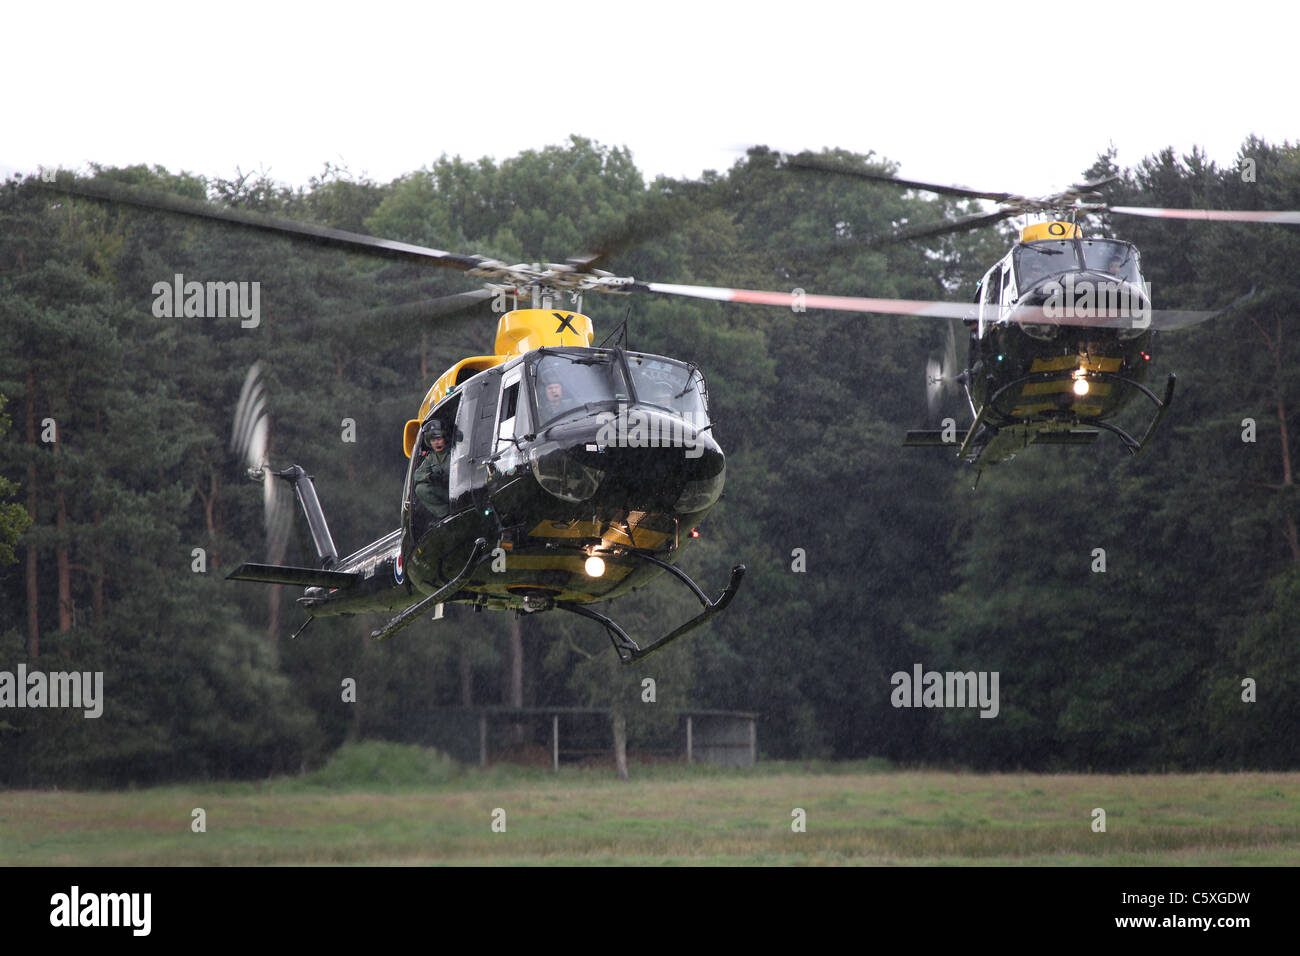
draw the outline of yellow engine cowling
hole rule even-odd
[[[567,346],[590,347],[594,338],[594,328],[590,318],[579,313],[545,309],[523,309],[506,313],[499,321],[495,344],[496,354],[505,357],[524,354],[537,348]]]
[[[1049,239],[1071,239],[1077,237],[1082,238],[1082,231],[1077,224],[1061,221],[1052,221],[1043,223],[1037,223],[1024,227],[1021,234],[1021,242],[1026,242]]]

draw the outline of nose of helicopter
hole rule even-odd
[[[667,446],[655,447],[607,446],[602,453],[605,475],[596,496],[597,504],[621,510],[674,511],[684,513],[700,511],[712,506],[720,496],[725,473],[724,456],[713,441],[695,447],[690,458],[686,448]]]
[[[578,496],[600,507],[625,510],[670,511],[685,514],[706,510],[720,497],[725,474],[725,457],[706,426],[703,430],[683,417],[652,407],[631,406],[604,412],[555,435],[554,450],[541,452],[535,460],[538,480],[553,493],[559,489],[569,501]],[[588,480],[586,488],[578,488],[571,482],[562,488],[548,478],[563,461],[566,477],[580,470]]]
[[[1041,306],[1050,319],[1067,319],[1071,325],[1106,327],[1122,329],[1143,329],[1150,321],[1150,299],[1145,288],[1110,273],[1094,270],[1085,270],[1046,277],[1024,292],[1020,300],[1023,305]]]

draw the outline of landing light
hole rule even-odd
[[[1086,396],[1089,391],[1089,383],[1085,378],[1079,377],[1074,381],[1073,388],[1074,393],[1078,396]]]
[[[595,554],[586,559],[584,567],[586,573],[589,577],[598,578],[604,574],[605,570],[605,563],[603,559]]]

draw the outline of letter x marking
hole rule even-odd
[[[562,333],[566,327],[576,335],[578,334],[572,324],[573,314],[568,315],[553,311],[553,315],[561,321],[557,329],[557,334]]]

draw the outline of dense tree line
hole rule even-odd
[[[1300,658],[1288,627],[1300,611],[1295,463],[1300,231],[1286,227],[1134,220],[1103,221],[1100,231],[1136,241],[1159,308],[1214,308],[1258,287],[1232,315],[1158,338],[1155,375],[1177,370],[1180,391],[1154,447],[1134,461],[1108,440],[1086,449],[1032,448],[971,486],[972,474],[938,451],[901,449],[903,431],[925,424],[924,366],[945,330],[923,320],[766,309],[684,299],[588,297],[600,338],[627,315],[631,347],[694,360],[708,375],[716,435],[728,455],[728,490],[682,564],[710,591],[742,560],[751,572],[728,613],[639,668],[621,668],[600,629],[568,616],[450,613],[374,645],[370,619],[319,620],[298,640],[287,639],[301,620],[288,590],[224,582],[235,564],[264,556],[261,495],[229,448],[231,416],[246,369],[261,360],[270,386],[273,462],[308,467],[344,553],[396,527],[404,468],[400,431],[434,377],[459,358],[488,351],[495,323],[488,309],[415,328],[384,308],[473,287],[462,275],[373,260],[229,226],[53,195],[14,180],[0,204],[0,525],[0,670],[104,671],[104,716],[95,720],[64,710],[0,710],[0,783],[110,784],[298,770],[350,737],[426,740],[436,705],[608,706],[623,714],[635,739],[666,739],[677,707],[758,710],[762,752],[777,757],[867,757],[990,768],[1118,769],[1296,767]],[[993,229],[881,247],[853,240],[972,211],[975,207],[852,179],[796,173],[763,148],[697,182],[645,181],[627,152],[576,139],[500,162],[447,158],[384,186],[333,167],[298,190],[255,176],[213,181],[154,168],[97,169],[96,176],[268,213],[510,261],[553,261],[598,247],[623,245],[604,268],[641,279],[828,293],[964,300],[1013,235]],[[1168,151],[1121,172],[1106,155],[1087,173],[1119,172],[1107,199],[1131,205],[1300,209],[1300,150],[1250,139],[1233,168]],[[894,707],[891,674],[924,669],[1000,672],[1000,715]],[[174,278],[260,283],[261,322],[157,315],[155,284]],[[665,583],[616,601],[610,613],[647,637],[693,614],[694,601]],[[641,704],[642,677],[657,679],[658,705]],[[357,680],[357,703],[341,702],[342,679]],[[1106,551],[1105,573],[1091,570],[1096,548]],[[890,170],[887,160],[839,155]]]

